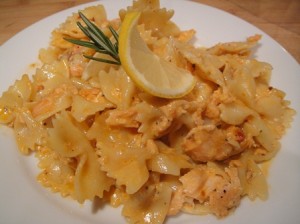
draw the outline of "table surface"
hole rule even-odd
[[[300,61],[300,0],[234,0],[191,0],[193,1],[208,5],[221,9],[237,16],[251,23],[268,34],[283,46],[299,63]],[[91,0],[9,0],[0,0],[0,45],[20,31],[37,21],[59,11],[84,3],[91,2]]]

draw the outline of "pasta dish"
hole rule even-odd
[[[111,20],[107,18],[105,9],[101,4],[85,8],[81,12],[107,35],[112,38],[109,26],[118,32],[127,13],[137,11],[141,13],[137,28],[142,39],[155,55],[191,73],[196,81],[194,88],[185,95],[174,99],[158,97],[142,90],[136,84],[127,74],[122,65],[105,63],[89,59],[83,55],[94,56],[100,54],[94,50],[68,42],[64,38],[72,38],[89,41],[77,24],[83,20],[76,11],[52,32],[49,46],[40,50],[39,59],[42,65],[37,68],[33,76],[25,74],[5,91],[0,98],[0,123],[13,129],[20,153],[28,155],[33,153],[38,160],[39,173],[36,179],[40,184],[63,197],[70,197],[80,203],[97,198],[114,207],[122,206],[122,214],[128,223],[163,223],[167,217],[176,215],[181,212],[199,215],[213,214],[219,218],[226,217],[238,207],[243,197],[265,200],[269,197],[267,178],[261,166],[273,158],[280,149],[280,140],[291,123],[295,112],[290,106],[284,92],[270,85],[272,66],[266,62],[259,61],[251,55],[262,36],[255,34],[243,41],[221,43],[208,47],[196,47],[193,42],[196,35],[195,29],[181,30],[171,19],[175,11],[161,8],[158,0],[136,0],[129,7],[119,10],[119,17]]]

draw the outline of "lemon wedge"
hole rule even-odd
[[[140,12],[131,12],[126,14],[121,26],[119,34],[119,54],[122,65],[127,74],[135,83],[139,88],[152,95],[164,98],[179,98],[189,93],[193,88],[195,84],[195,79],[189,71],[178,67],[174,64],[163,59],[154,54],[148,47],[141,37],[137,29],[137,24],[140,16]]]

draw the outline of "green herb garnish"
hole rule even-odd
[[[64,38],[65,40],[74,44],[82,46],[93,49],[100,53],[106,54],[111,56],[114,60],[110,60],[101,58],[91,57],[93,56],[84,55],[86,58],[106,63],[114,64],[119,65],[121,64],[118,52],[118,33],[110,26],[109,25],[109,29],[113,36],[116,42],[114,44],[101,30],[86,17],[85,17],[83,13],[79,12],[79,15],[82,19],[86,25],[86,27],[85,27],[79,22],[77,22],[78,27],[82,30],[85,35],[91,40],[89,41],[85,41],[76,39]]]

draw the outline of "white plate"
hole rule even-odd
[[[121,214],[121,209],[114,209],[98,203],[79,205],[74,201],[61,198],[58,194],[54,194],[43,188],[36,182],[35,177],[38,171],[34,158],[19,155],[12,133],[6,128],[0,127],[0,212],[0,223],[71,223],[75,224],[84,223],[126,223]],[[170,1],[162,0],[161,5],[169,9],[175,9],[174,21],[183,29],[196,28],[198,38],[196,44],[207,46],[220,42],[245,40],[245,38],[257,33],[263,35],[261,43],[255,53],[256,59],[271,63],[274,68],[272,79],[272,85],[281,89],[287,93],[286,98],[292,102],[291,106],[300,113],[300,66],[281,46],[262,31],[242,20],[229,14],[211,7],[187,1],[176,0]],[[300,199],[299,195],[300,185],[300,128],[299,115],[297,115],[291,127],[282,141],[282,148],[272,164],[268,180],[270,187],[270,195],[268,200],[264,202],[258,200],[251,202],[246,199],[242,200],[241,206],[229,217],[219,220],[212,216],[202,216],[181,215],[167,219],[167,223],[222,223],[270,223],[274,224],[289,223],[300,223]],[[0,47],[0,92],[2,92],[26,71],[28,71],[28,65],[36,61],[39,49],[48,45],[51,31],[66,19],[70,14],[91,4],[85,4],[55,14],[40,21],[24,30],[12,38]],[[107,0],[102,2],[106,8],[110,19],[117,17],[119,9],[131,4],[130,0]]]

